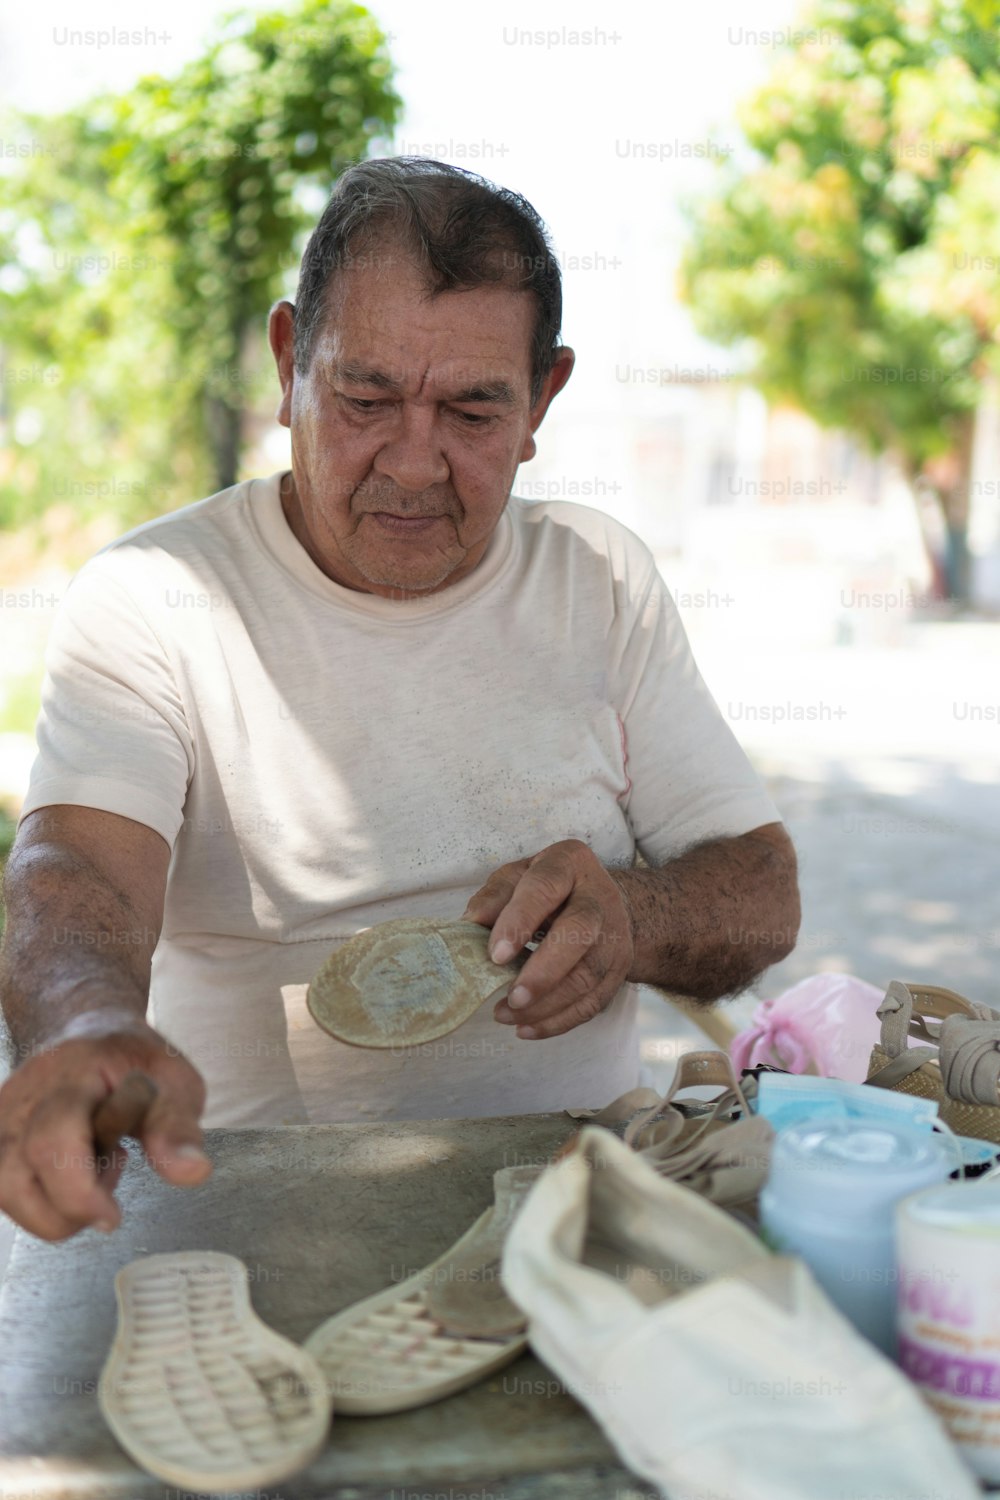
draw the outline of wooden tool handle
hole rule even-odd
[[[140,1071],[133,1071],[127,1075],[115,1089],[101,1104],[93,1117],[92,1128],[98,1150],[109,1151],[115,1148],[123,1136],[135,1134],[158,1093],[156,1086],[148,1076]]]

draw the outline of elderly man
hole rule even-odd
[[[540,220],[525,200],[453,168],[422,159],[381,159],[345,172],[305,252],[297,301],[274,308],[269,327],[292,444],[292,472],[245,483],[140,527],[106,548],[77,574],[52,633],[35,765],[5,883],[9,917],[0,994],[20,1063],[0,1093],[0,1208],[46,1239],[117,1223],[113,1170],[94,1171],[91,1115],[129,1070],[145,1070],[160,1090],[140,1132],[147,1156],[169,1182],[192,1185],[208,1174],[198,1119],[214,1126],[485,1115],[604,1103],[638,1081],[635,984],[648,980],[710,1001],[736,991],[792,946],[799,921],[794,852],[776,813],[699,678],[675,611],[645,546],[608,516],[570,503],[527,504],[510,496],[517,468],[535,454],[535,433],[575,359],[560,343],[559,269]],[[319,1032],[304,1008],[305,986],[334,946],[360,929],[397,916],[459,917],[463,912],[491,930],[491,954],[501,962],[544,933],[510,996],[437,1044],[367,1053]]]

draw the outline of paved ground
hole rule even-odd
[[[723,712],[760,771],[788,825],[799,854],[804,919],[796,951],[767,972],[755,989],[771,997],[812,973],[846,971],[881,987],[897,977],[947,985],[974,1000],[1000,1006],[1000,625],[948,624],[911,626],[893,648],[801,649],[789,625],[785,642],[757,651],[754,641],[739,643],[714,620],[690,631],[702,670]],[[687,1045],[652,994],[643,1009],[644,1053],[661,1081],[668,1080],[679,1047]],[[744,1025],[757,1002],[751,994],[725,1006],[732,1020]]]
[[[887,757],[861,765],[844,759],[754,757],[784,817],[799,854],[803,920],[798,946],[789,958],[767,971],[756,988],[759,995],[774,996],[808,975],[823,972],[851,973],[881,987],[894,977],[943,984],[983,1003],[1000,1006],[1000,788],[970,781],[962,762],[933,757]],[[668,1082],[679,1044],[686,1048],[686,1037],[651,991],[643,1009],[643,1051],[660,1084]],[[723,1007],[732,1020],[744,1025],[758,1000],[753,993]]]

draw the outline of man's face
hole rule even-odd
[[[293,489],[283,502],[291,528],[324,573],[347,587],[395,598],[432,593],[457,581],[478,565],[506,503],[518,465],[535,455],[533,433],[572,368],[572,352],[564,349],[535,407],[530,405],[530,347],[536,307],[533,295],[493,286],[428,296],[424,274],[409,256],[388,250],[364,257],[336,275],[329,296],[327,317],[315,341],[310,370],[303,376],[292,369],[292,308],[284,302],[271,312],[271,341],[282,379],[283,400],[277,418],[291,429]]]

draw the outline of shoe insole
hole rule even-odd
[[[542,1166],[515,1166],[501,1169],[494,1174],[494,1206],[478,1222],[475,1233],[465,1235],[452,1254],[437,1263],[426,1293],[427,1306],[430,1313],[449,1333],[488,1338],[522,1332],[527,1326],[527,1317],[507,1296],[501,1281],[500,1265],[507,1234],[530,1189],[543,1170]]]
[[[126,1266],[115,1278],[119,1315],[118,1330],[99,1382],[99,1403],[109,1426],[124,1449],[144,1469],[181,1489],[201,1492],[255,1489],[281,1481],[313,1460],[326,1441],[331,1407],[322,1373],[309,1354],[262,1323],[250,1305],[245,1265],[234,1257],[216,1252],[189,1251],[147,1256]]]
[[[476,923],[417,919],[396,919],[370,928],[344,943],[331,955],[309,987],[306,1004],[319,1026],[341,1041],[360,1047],[381,1048],[417,1045],[437,1039],[457,1028],[486,1001],[506,995],[527,955],[523,954],[507,965],[495,965],[486,954],[490,930]]]
[[[667,1301],[678,1291],[695,1284],[696,1278],[688,1275],[685,1282],[681,1280],[684,1268],[675,1265],[665,1266],[658,1270],[631,1260],[621,1246],[614,1246],[606,1242],[587,1237],[581,1257],[582,1264],[622,1283],[641,1304],[652,1307]]]

